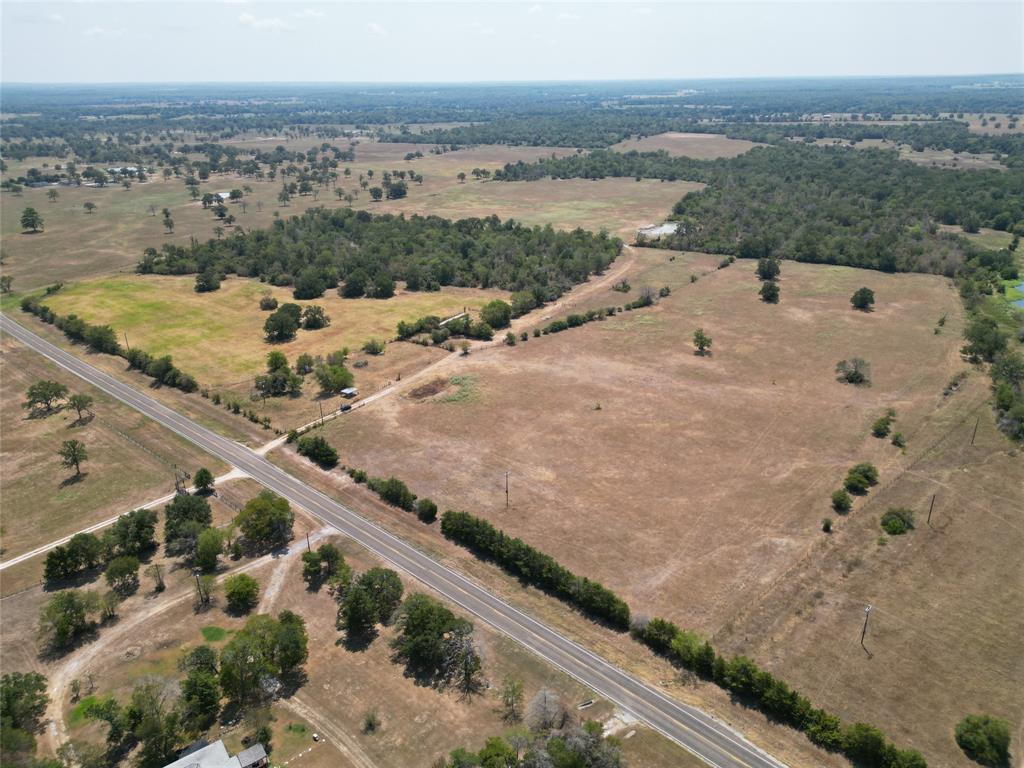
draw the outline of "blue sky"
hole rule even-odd
[[[2,17],[2,76],[4,82],[344,81],[416,82],[842,75],[1018,73],[1024,71],[1024,2],[767,2],[604,2],[600,3],[274,2],[134,0],[130,2],[0,2]]]

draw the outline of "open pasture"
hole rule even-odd
[[[696,159],[730,158],[740,155],[761,144],[741,139],[732,139],[720,134],[667,132],[657,135],[628,139],[613,145],[611,149],[625,152],[634,150],[644,152],[663,150],[674,156],[684,156]]]
[[[869,274],[843,268],[784,263],[780,306],[760,303],[752,264],[742,262],[689,283],[689,275],[709,270],[706,257],[681,255],[671,264],[665,251],[642,251],[633,285],[642,284],[644,267],[674,291],[657,306],[507,348],[485,349],[453,362],[446,374],[465,378],[432,394],[416,387],[325,427],[346,464],[402,477],[416,492],[439,499],[444,507],[465,508],[544,548],[573,570],[601,580],[625,597],[638,613],[667,615],[685,626],[714,634],[749,597],[791,566],[821,536],[820,521],[829,511],[829,496],[850,464],[873,459],[885,473],[901,456],[889,443],[870,438],[869,425],[886,406],[898,409],[905,435],[935,409],[946,381],[958,365],[959,311],[955,295],[941,279],[923,276]],[[868,357],[874,369],[874,386],[860,389],[836,383],[833,369],[839,357]],[[874,314],[851,310],[848,297],[865,282],[873,286],[880,301]],[[694,356],[690,335],[700,325],[715,339],[712,356]],[[943,312],[950,316],[943,334],[934,335],[933,326]],[[510,510],[505,511],[505,470],[511,470]],[[623,303],[621,295],[609,291],[603,305]]]
[[[479,182],[470,175],[474,168],[498,169],[508,162],[527,161],[574,150],[545,147],[481,146],[433,156],[424,145],[379,143],[363,140],[356,146],[356,162],[340,166],[336,188],[357,195],[353,206],[377,212],[436,214],[454,218],[495,215],[520,219],[527,223],[615,230],[623,223],[615,217],[619,208],[646,223],[662,215],[687,189],[674,189],[668,184],[659,185],[664,194],[638,193],[653,182],[642,182],[635,187],[601,182],[583,190],[573,181],[526,186],[514,192],[502,185]],[[121,185],[29,188],[17,194],[4,191],[0,215],[0,234],[4,242],[4,271],[14,278],[14,291],[22,292],[48,284],[118,271],[131,271],[146,247],[159,247],[164,243],[187,245],[192,237],[203,240],[215,237],[218,225],[229,235],[231,229],[191,198],[181,178],[163,179],[159,169],[149,180],[125,190]],[[227,173],[214,175],[199,187],[200,194],[222,192],[248,185],[252,190],[241,202],[228,205],[237,225],[246,229],[268,227],[276,217],[296,215],[311,207],[335,208],[346,204],[328,187],[314,194],[294,195],[286,205],[277,200],[283,180],[258,180]],[[423,184],[410,183],[406,200],[373,202],[359,184],[359,174],[375,173],[369,184],[376,185],[383,172],[403,169],[424,176]],[[45,220],[43,232],[22,232],[19,220],[24,207],[33,206]],[[166,233],[160,212],[168,207],[174,222],[173,233]],[[279,142],[297,150],[318,143],[310,139]],[[406,153],[422,151],[425,157],[405,161]],[[41,168],[43,160],[36,158],[22,165]],[[595,201],[576,207],[584,193]],[[97,205],[91,214],[84,210],[86,201]],[[50,202],[47,192],[57,190],[58,200]],[[466,173],[467,181],[460,185],[457,174]],[[352,176],[340,175],[349,167]]]
[[[986,376],[976,371],[915,436],[895,473],[829,538],[821,540],[808,558],[755,600],[719,637],[721,645],[764,661],[769,668],[845,718],[884,723],[894,740],[920,749],[932,764],[965,768],[972,766],[954,742],[954,725],[968,713],[986,712],[1011,722],[1013,756],[1024,748],[1018,726],[1024,718],[1024,669],[1019,640],[1024,633],[1024,576],[1019,555],[1024,545],[1024,490],[1021,457],[994,428]],[[916,514],[915,530],[879,545],[879,517],[893,506],[911,508]],[[864,647],[859,644],[865,605],[873,605]],[[931,523],[927,516],[935,497]]]
[[[224,465],[158,425],[8,338],[0,342],[0,362],[3,378],[0,399],[0,456],[4,469],[0,518],[4,560],[127,511],[174,490],[174,464],[192,472],[204,465],[216,474],[226,470]],[[22,405],[28,387],[41,378],[65,384],[71,393],[87,394],[95,398],[89,413],[80,422],[74,409],[66,406],[52,413],[31,415]],[[62,468],[57,452],[62,442],[73,438],[85,444],[89,459],[82,464],[82,476],[76,479],[74,469]]]

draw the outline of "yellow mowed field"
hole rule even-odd
[[[45,299],[45,303],[60,314],[75,313],[92,323],[109,324],[121,334],[127,334],[128,343],[156,355],[171,354],[177,366],[195,376],[202,385],[216,386],[230,384],[264,371],[266,354],[276,349],[285,353],[291,362],[302,352],[322,356],[348,346],[354,353],[369,339],[393,339],[398,321],[410,321],[426,315],[450,316],[466,310],[476,310],[494,298],[508,297],[503,291],[451,288],[435,292],[400,292],[389,300],[343,299],[334,291],[327,292],[320,300],[295,301],[289,288],[274,287],[246,277],[226,279],[217,292],[195,293],[194,278],[141,275],[121,275],[76,283]],[[270,313],[259,310],[259,300],[264,293],[270,293],[281,303],[294,301],[301,306],[316,305],[324,307],[332,322],[328,328],[313,331],[300,330],[294,341],[272,345],[264,339],[263,324]]]

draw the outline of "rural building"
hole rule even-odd
[[[346,398],[350,398],[355,397],[358,393],[358,389],[354,387],[349,387],[341,390],[341,395]]]
[[[110,167],[106,168],[106,172],[115,175],[127,173],[128,174],[134,174],[138,172],[139,168],[135,166],[118,166],[116,167]]]
[[[660,225],[656,225],[640,228],[637,236],[646,239],[656,239],[662,236],[675,233],[679,227],[679,223],[675,222],[667,222]]]
[[[221,740],[212,743],[203,745],[196,744],[188,753],[163,768],[263,768],[269,764],[266,752],[262,744],[256,744],[231,757],[229,753]]]
[[[226,200],[230,199],[230,192],[217,192],[216,195],[218,197],[222,200]]]

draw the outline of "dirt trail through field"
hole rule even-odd
[[[317,710],[305,702],[301,694],[283,700],[280,703],[308,722],[320,735],[324,735],[329,739],[329,743],[339,750],[347,760],[347,764],[357,768],[375,768],[375,764],[352,736],[329,720],[323,718]]]

